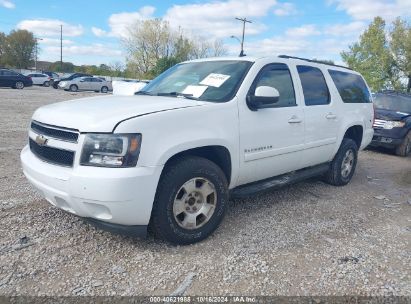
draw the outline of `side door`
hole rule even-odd
[[[5,70],[0,70],[0,86],[7,86],[6,81]]]
[[[304,99],[305,133],[305,149],[303,157],[303,167],[306,167],[323,163],[332,160],[334,152],[342,117],[339,116],[337,100],[333,100],[323,71],[317,67],[305,65],[297,65],[297,69],[299,76]]]
[[[97,91],[101,91],[102,83],[103,81],[100,79],[96,78],[92,78],[93,90]]]
[[[279,99],[274,107],[255,110],[250,109],[245,101],[239,102],[240,144],[240,173],[238,183],[239,185],[283,174],[300,168],[304,145],[304,114],[300,105],[299,94],[296,95],[294,78],[296,77],[295,71],[290,71],[289,66],[283,63],[272,63],[263,67],[257,75],[248,92],[248,96],[252,96],[258,87],[267,86],[274,88],[279,92]]]
[[[79,91],[80,90],[92,90],[92,79],[88,77],[83,78],[79,79],[78,84]]]

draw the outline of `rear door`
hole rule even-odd
[[[341,121],[339,114],[337,101],[332,99],[323,71],[317,67],[305,65],[297,65],[297,70],[299,75],[301,88],[303,93],[304,101],[305,131],[305,147],[303,159],[303,167],[306,167],[323,163],[329,161],[333,158],[334,153]]]

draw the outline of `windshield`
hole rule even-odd
[[[179,64],[167,70],[145,86],[143,91],[138,92],[135,94],[142,94],[164,96],[171,96],[176,97],[181,96],[205,101],[220,102],[224,102],[230,100],[236,93],[242,81],[253,62],[233,60],[231,61],[215,61],[193,62]]]
[[[411,96],[409,97],[401,95],[392,95],[380,94],[376,94],[374,99],[374,103],[378,109],[392,110],[393,111],[400,112],[408,114],[411,114]]]

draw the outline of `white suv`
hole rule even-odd
[[[21,157],[24,174],[49,202],[59,208],[85,218],[104,228],[133,235],[145,236],[149,223],[157,236],[172,243],[187,244],[199,241],[210,235],[221,222],[230,196],[242,196],[316,175],[323,175],[325,181],[338,186],[347,184],[354,174],[358,152],[369,144],[373,136],[373,107],[369,89],[360,74],[346,68],[288,56],[257,58],[222,58],[191,61],[176,65],[151,82],[135,96],[105,96],[62,102],[41,107],[33,114],[29,136],[29,144],[22,150]]]

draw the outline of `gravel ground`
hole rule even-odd
[[[26,141],[28,124],[33,111],[43,104],[98,94],[94,93],[71,93],[38,87],[21,90],[0,89],[0,236],[0,295],[168,295],[172,294],[201,295],[398,295],[411,296],[411,158],[400,158],[384,151],[366,151],[361,153],[356,173],[351,183],[344,187],[333,187],[314,179],[252,198],[231,201],[227,215],[221,226],[212,237],[198,244],[182,247],[173,247],[150,237],[146,240],[135,240],[97,230],[80,219],[53,207],[39,197],[25,179],[20,168],[19,153]]]

